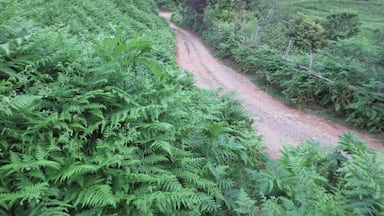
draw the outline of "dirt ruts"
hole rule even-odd
[[[240,73],[226,66],[212,56],[210,52],[196,35],[175,25],[170,23],[171,28],[173,29],[176,35],[177,51],[176,56],[177,62],[182,69],[192,72],[196,81],[196,86],[207,89],[214,89],[221,88],[225,91],[235,91],[237,99],[241,101],[246,111],[250,113],[252,118],[256,120],[257,129],[258,133],[262,135],[266,144],[268,153],[274,157],[278,156],[283,144],[288,143],[296,146],[307,140],[314,140],[319,142],[326,148],[337,143],[339,135],[352,130],[340,125],[312,114],[308,114],[285,105],[260,89],[253,84],[246,75]],[[372,148],[383,151],[384,145],[382,141],[368,135],[353,131],[360,138],[365,140]],[[160,11],[159,14],[169,20],[172,13]]]

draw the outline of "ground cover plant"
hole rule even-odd
[[[166,22],[157,16],[154,1],[129,0],[59,1],[15,1],[0,1],[0,124],[0,215],[195,215],[378,215],[384,211],[384,183],[383,154],[369,150],[363,141],[359,141],[351,134],[344,135],[335,149],[325,153],[316,143],[307,142],[296,150],[287,146],[279,160],[269,160],[264,153],[262,138],[254,135],[253,122],[247,117],[239,103],[229,95],[222,96],[194,88],[191,76],[175,68],[174,51],[174,38]]]
[[[192,76],[179,72],[173,63],[174,45],[173,36],[165,21],[158,17],[152,1],[65,1],[11,1],[1,2],[1,8],[6,14],[1,13],[0,78],[1,121],[0,160],[0,215],[224,215],[240,207],[236,202],[242,188],[248,188],[246,168],[260,167],[263,163],[263,146],[260,140],[253,135],[252,122],[243,114],[241,106],[229,97],[221,98],[192,87]]]

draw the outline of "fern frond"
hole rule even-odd
[[[79,194],[74,204],[76,206],[81,205],[82,209],[83,208],[87,206],[93,207],[91,206],[98,206],[102,207],[110,205],[114,207],[115,207],[118,201],[114,195],[113,195],[111,186],[107,185],[96,185],[91,187],[83,189]]]
[[[87,164],[80,164],[79,162],[75,162],[68,167],[64,169],[59,173],[55,179],[56,183],[58,181],[63,182],[69,180],[73,177],[80,175],[84,175],[84,174],[97,171],[99,168],[98,166]]]
[[[93,209],[84,210],[79,213],[75,214],[75,216],[97,216],[102,215],[102,208],[91,208]]]
[[[22,203],[27,200],[29,203],[33,200],[37,200],[38,203],[43,197],[43,196],[48,189],[49,185],[46,181],[41,183],[31,184],[22,185],[18,188],[19,190],[13,193],[0,193],[0,205],[1,203],[12,202],[10,203],[18,202]]]
[[[345,181],[341,190],[346,199],[346,208],[353,210],[353,212],[367,214],[375,214],[384,210],[383,205],[379,204],[384,202],[384,197],[383,193],[384,187],[384,169],[381,165],[384,161],[384,157],[381,153],[362,152],[358,151],[353,156],[353,160],[345,164],[344,168],[339,171],[345,172],[344,179]]]
[[[164,180],[158,185],[160,185],[160,189],[170,192],[181,191],[183,187],[179,181],[175,176],[171,176],[164,178]]]
[[[15,109],[16,111],[20,109],[24,109],[26,108],[30,109],[31,107],[35,106],[36,100],[40,100],[41,98],[40,96],[26,95],[18,95],[13,98],[10,99],[10,104],[11,108]]]
[[[199,194],[199,199],[201,199],[201,202],[199,204],[199,208],[200,212],[208,212],[215,213],[220,207],[220,206],[217,201],[211,198],[213,197],[208,196],[205,194]]]
[[[61,201],[57,200],[49,200],[38,203],[38,205],[28,214],[31,216],[49,216],[53,215],[62,216],[70,216],[69,211],[70,208],[72,208],[72,206]]]
[[[170,143],[165,141],[157,140],[159,141],[154,141],[152,145],[149,147],[153,148],[156,148],[164,150],[166,152],[172,157],[172,147]]]
[[[368,147],[367,146],[366,142],[363,141],[358,139],[356,135],[352,133],[345,133],[340,137],[338,145],[339,150],[341,150],[351,154],[358,154],[367,150]]]
[[[256,201],[252,200],[242,187],[236,200],[236,204],[239,206],[234,210],[239,214],[251,214],[256,212],[256,205],[255,207]]]
[[[54,161],[46,160],[43,159],[39,160],[31,160],[27,161],[27,160],[16,159],[12,161],[12,163],[4,165],[0,167],[0,171],[8,171],[6,175],[10,175],[16,172],[21,172],[26,171],[43,168],[50,168],[55,170],[59,170],[61,167],[59,163]],[[14,158],[18,156],[13,156]],[[10,153],[13,154],[15,153]]]
[[[150,155],[146,157],[142,158],[142,160],[141,160],[143,165],[151,165],[167,161],[169,160],[166,156],[162,155],[158,155],[154,154],[152,155]]]

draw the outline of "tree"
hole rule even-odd
[[[185,0],[185,4],[187,7],[192,9],[200,13],[202,13],[204,9],[207,5],[207,0]]]
[[[156,3],[159,8],[159,9],[170,10],[174,10],[184,1],[182,0],[155,0]]]
[[[326,21],[323,25],[326,31],[326,35],[328,39],[332,40],[336,40],[349,38],[357,34],[358,34],[359,30],[360,23],[359,19],[358,14],[357,14],[353,12],[341,12],[339,13],[335,13],[330,15],[326,17]]]
[[[302,13],[298,13],[294,18],[289,21],[289,25],[287,34],[289,38],[293,41],[294,45],[301,50],[306,50],[315,51],[320,48],[325,46],[326,42],[324,31],[323,27],[310,18],[306,16]]]

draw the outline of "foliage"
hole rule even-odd
[[[203,34],[204,38],[215,48],[218,50],[217,55],[221,57],[228,57],[232,55],[232,48],[238,44],[241,38],[241,36],[232,29],[234,29],[234,25],[224,23],[219,25],[217,25],[219,26],[213,30],[215,31],[204,31]]]
[[[361,24],[359,20],[358,14],[353,12],[338,12],[340,13],[335,13],[330,15],[326,17],[326,21],[323,25],[326,31],[326,35],[328,39],[332,40],[336,40],[349,38],[355,35],[359,32],[359,25]]]
[[[354,215],[377,215],[382,212],[384,180],[383,155],[369,150],[364,143],[349,133],[341,137],[338,148],[328,153],[309,141],[297,149],[287,147],[279,160],[272,160],[267,164],[261,137],[256,137],[250,120],[239,103],[230,95],[219,96],[222,92],[208,92],[194,88],[192,76],[175,69],[173,36],[167,24],[157,16],[153,1],[128,0],[64,1],[0,1],[0,6],[8,12],[0,14],[0,132],[0,215],[224,215]],[[270,85],[305,99],[309,97],[313,82],[304,85],[307,92],[294,92],[296,82],[290,83],[290,77],[301,81],[311,75],[278,57],[279,52],[265,45],[256,50],[241,42],[235,33],[233,49],[227,48],[246,69]],[[381,91],[367,98],[361,91],[354,91],[353,97],[363,97],[345,105],[345,110],[356,112],[351,120],[377,117],[372,127],[380,128],[382,104]],[[332,87],[320,82],[318,97],[326,91],[336,91],[330,101],[342,101],[348,90],[342,82]],[[342,71],[354,69],[341,66],[335,72],[343,79],[349,78]],[[365,91],[373,92],[379,83],[364,83]],[[327,65],[335,66],[337,59],[328,59],[323,68],[328,72]],[[367,104],[373,104],[377,112],[366,109]]]
[[[185,5],[189,8],[194,10],[199,13],[201,13],[205,10],[204,9],[207,5],[207,0],[185,0]]]
[[[205,8],[203,16],[190,10],[179,10],[183,24],[202,34],[209,44],[215,48],[218,56],[225,57],[232,57],[244,71],[253,76],[257,83],[264,85],[281,93],[283,97],[293,105],[302,107],[309,105],[319,106],[335,116],[340,117],[355,126],[377,133],[384,133],[382,112],[384,101],[383,85],[384,81],[383,70],[383,48],[380,38],[380,30],[375,31],[375,41],[368,37],[353,37],[327,43],[321,22],[299,13],[291,18],[289,10],[297,9],[296,2],[288,4],[273,2],[257,1],[255,8],[244,11],[239,15],[234,8],[223,6],[223,3],[210,4]],[[313,56],[309,62],[307,53],[312,51]],[[314,7],[313,3],[307,1],[308,7]],[[293,41],[293,46],[288,46],[289,40]],[[339,5],[340,1],[331,4]],[[329,12],[329,19],[333,14]],[[289,9],[285,14],[284,9]]]
[[[375,60],[376,50],[368,41],[357,38],[352,38],[331,45],[329,50],[318,50],[314,72],[302,65],[298,65],[281,58],[281,52],[264,44],[258,47],[253,47],[243,42],[239,32],[233,31],[234,22],[215,19],[209,7],[205,11],[205,26],[200,27],[206,40],[224,56],[232,56],[239,65],[247,72],[255,76],[256,81],[281,91],[286,98],[296,105],[311,104],[320,105],[343,117],[357,126],[380,132],[383,131],[382,123],[383,117],[380,111],[384,109],[382,86],[379,73],[375,73],[376,64]],[[383,178],[383,171],[380,164],[384,158],[381,153],[369,151],[365,143],[358,140],[353,134],[345,134],[340,140],[338,147],[329,152],[322,150],[318,143],[308,142],[297,148],[288,147],[283,150],[282,155],[278,160],[272,160],[268,163],[266,168],[258,171],[251,170],[251,175],[247,180],[258,186],[251,194],[258,199],[252,201],[246,197],[253,197],[240,192],[238,203],[244,203],[244,208],[235,210],[238,214],[263,215],[378,215],[383,212]],[[367,80],[367,74],[375,78]],[[299,57],[295,60],[302,61]]]
[[[253,201],[247,193],[252,186],[246,181],[248,174],[245,170],[261,167],[265,160],[261,139],[255,137],[251,121],[244,113],[240,105],[229,96],[217,97],[215,93],[204,92],[193,87],[191,76],[175,69],[173,55],[174,50],[173,37],[167,24],[155,14],[150,1],[72,1],[39,1],[7,2],[4,7],[15,9],[13,14],[0,15],[2,30],[7,33],[2,35],[0,53],[0,124],[0,215],[228,215],[245,209],[237,200]],[[98,10],[102,4],[105,10]],[[142,37],[134,37],[141,32]]]
[[[214,27],[220,25],[220,23],[232,22],[235,18],[236,14],[231,10],[222,9],[218,3],[217,5],[211,6],[211,5],[206,7],[206,8],[204,11],[204,23],[205,25]]]
[[[164,10],[172,10],[170,11],[177,9],[181,3],[184,1],[182,0],[155,0],[156,3],[158,8]]]
[[[289,26],[288,30],[287,35],[293,42],[295,46],[304,51],[311,50],[315,51],[325,46],[326,42],[324,34],[324,30],[322,26],[303,14],[304,13],[299,13],[289,21]]]
[[[318,144],[308,142],[296,149],[288,147],[283,150],[281,158],[278,161],[272,162],[268,169],[259,173],[258,177],[263,195],[262,211],[264,215],[376,215],[380,215],[383,211],[383,193],[384,181],[383,177],[384,171],[381,165],[384,161],[384,156],[380,153],[366,150],[366,144],[356,139],[355,135],[349,134],[345,134],[340,139],[339,144],[333,152],[327,153],[320,149]],[[348,151],[348,155],[344,154]]]

